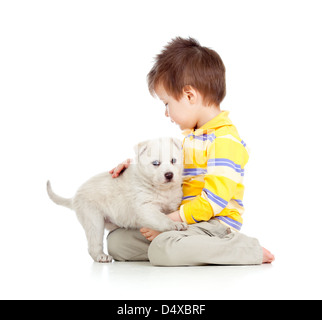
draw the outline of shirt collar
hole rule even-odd
[[[193,130],[186,130],[182,133],[186,136],[190,134],[197,135],[197,136],[202,135],[207,133],[207,130],[213,130],[226,125],[232,125],[232,121],[228,118],[229,112],[227,111],[222,111],[221,113],[209,121],[201,127],[199,129]]]

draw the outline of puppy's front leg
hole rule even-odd
[[[178,231],[187,229],[187,225],[182,222],[175,222],[168,217],[156,208],[153,206],[142,206],[138,211],[138,224],[140,228],[145,227],[162,232],[167,231],[174,230],[178,230]]]

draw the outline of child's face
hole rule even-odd
[[[161,84],[155,90],[158,97],[162,100],[166,107],[165,117],[170,117],[171,121],[179,125],[181,130],[192,129],[196,127],[198,120],[198,116],[197,109],[195,105],[191,103],[191,101],[186,93],[183,93],[182,97],[178,101],[173,97],[167,94],[167,93]]]

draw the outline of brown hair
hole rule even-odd
[[[154,65],[147,77],[148,85],[151,95],[155,96],[155,87],[161,84],[169,95],[173,96],[178,101],[182,96],[184,87],[189,84],[202,94],[204,104],[209,105],[214,104],[218,106],[222,101],[226,94],[225,71],[225,67],[219,55],[213,50],[209,48],[201,46],[198,41],[192,38],[184,39],[178,36],[167,44],[162,52],[156,56]]]

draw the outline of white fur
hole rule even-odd
[[[46,185],[49,197],[57,204],[65,206],[75,211],[79,220],[83,227],[87,236],[89,253],[96,262],[110,262],[113,258],[103,253],[103,244],[104,228],[110,231],[119,227],[131,229],[138,229],[144,226],[158,231],[183,230],[187,228],[184,223],[174,222],[165,215],[177,210],[182,199],[182,156],[180,141],[172,138],[163,138],[140,143],[136,147],[136,161],[117,178],[113,179],[108,172],[100,174],[92,178],[80,187],[73,199],[62,198],[53,192],[49,180]],[[165,173],[173,172],[173,179],[169,182],[165,177]],[[155,166],[151,163],[156,160],[160,162],[160,166]],[[176,159],[176,164],[171,163],[172,159]]]

